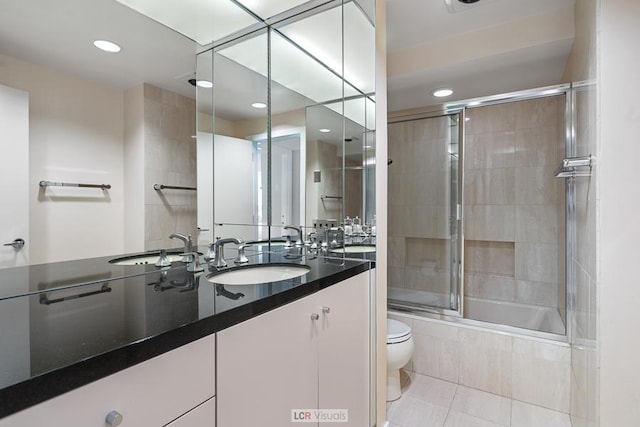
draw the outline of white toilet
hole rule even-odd
[[[397,400],[401,395],[400,368],[404,367],[412,357],[414,349],[414,343],[412,337],[411,328],[407,325],[399,321],[391,319],[387,319],[387,393],[387,401]]]

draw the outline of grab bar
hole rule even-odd
[[[158,191],[165,189],[186,190],[193,191],[197,191],[197,188],[193,187],[179,186],[174,186],[159,184],[154,184],[154,189]]]
[[[93,188],[99,188],[103,190],[107,189],[111,189],[111,184],[89,184],[77,183],[55,182],[43,180],[39,182],[39,186],[44,188],[52,186],[69,187]]]
[[[82,298],[94,295],[111,292],[113,290],[107,284],[103,284],[101,288],[98,290],[82,293],[77,294],[53,299],[48,298],[47,294],[41,295],[39,300],[40,304],[47,305],[53,304],[66,301],[71,300]]]
[[[558,178],[590,177],[592,174],[592,169],[594,161],[594,157],[591,155],[585,156],[567,158],[563,159],[561,166],[554,171],[554,176]],[[588,170],[580,170],[576,168],[585,168],[588,167]]]

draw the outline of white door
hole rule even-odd
[[[29,261],[29,181],[29,101],[27,92],[0,85],[0,152],[3,160],[0,166],[0,199],[2,203],[0,210],[0,263],[0,268],[26,265]],[[25,242],[23,247],[19,244],[20,238]],[[15,246],[4,246],[16,242]]]

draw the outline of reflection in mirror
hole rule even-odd
[[[373,57],[370,48],[373,28],[366,14],[368,1],[326,3],[312,15],[297,15],[268,29],[259,30],[262,23],[237,5],[255,10],[259,17],[273,16],[306,2],[295,0],[256,2],[248,0],[207,2],[191,0],[175,11],[175,3],[137,0],[65,0],[35,3],[18,0],[5,0],[0,18],[0,85],[22,93],[28,104],[23,108],[11,100],[9,109],[22,112],[21,118],[9,122],[28,126],[28,136],[22,138],[23,160],[18,160],[15,148],[8,164],[25,172],[19,183],[15,173],[10,189],[22,188],[19,198],[3,197],[7,205],[23,207],[16,219],[3,220],[0,229],[1,244],[22,237],[26,243],[19,257],[10,251],[2,267],[18,262],[41,263],[145,251],[160,248],[182,248],[182,242],[168,237],[173,233],[191,234],[194,241],[206,244],[219,235],[252,239],[269,237],[269,223],[274,225],[271,236],[283,235],[282,225],[307,225],[320,214],[310,215],[306,201],[308,129],[306,114],[321,103],[337,103],[342,113],[342,98],[372,92]],[[39,187],[40,180],[71,183],[109,184],[112,188]],[[119,53],[104,53],[93,46],[93,40],[106,36],[123,47]],[[204,53],[201,44],[219,38],[226,42]],[[245,38],[229,41],[248,25],[254,32]],[[342,145],[347,125],[334,125]],[[251,107],[254,102],[270,103],[269,107],[261,110]],[[330,216],[342,222],[342,206]],[[155,184],[192,189],[154,189]],[[267,60],[267,44],[271,38],[271,69]],[[360,202],[359,216],[366,216],[366,203]],[[166,20],[180,17],[187,28]],[[224,153],[225,142],[239,153]],[[336,195],[342,196],[344,183],[340,181]],[[250,209],[230,209],[236,203]],[[224,224],[219,233],[214,222]]]

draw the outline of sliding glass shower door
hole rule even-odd
[[[461,281],[462,249],[459,169],[461,165],[461,123],[463,112],[413,120],[405,120],[389,124],[389,154],[391,162],[389,166],[389,271],[388,294],[389,303],[396,308],[404,307],[416,310],[427,308],[451,315],[459,315],[461,308]]]

